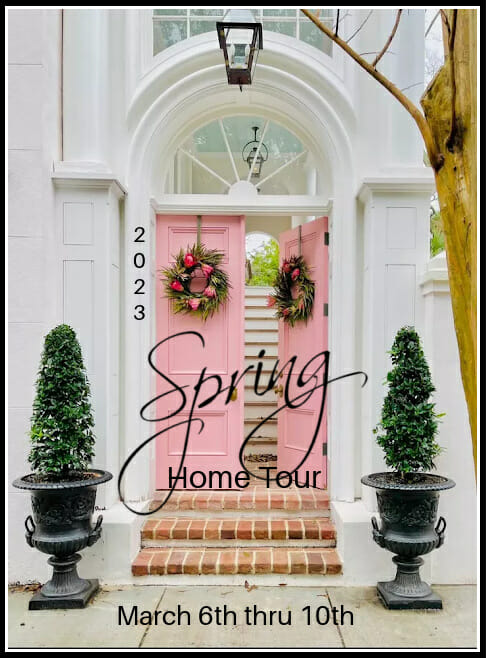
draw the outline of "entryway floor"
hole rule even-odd
[[[86,609],[65,611],[28,611],[29,592],[9,591],[8,647],[13,648],[158,648],[338,648],[477,648],[477,595],[475,586],[436,586],[435,590],[443,599],[444,609],[440,611],[388,611],[380,604],[374,587],[254,587],[250,582],[244,586],[133,586],[104,588]],[[138,607],[139,616],[143,611],[160,612],[159,625],[133,624],[118,623],[120,605],[129,620],[133,605]],[[165,625],[161,615],[169,610],[177,614],[178,606],[190,615],[181,615],[182,625]],[[281,620],[286,621],[290,615],[292,625],[280,625],[277,612],[270,626],[270,611],[281,611]],[[217,608],[223,623],[223,610],[227,611],[227,625],[216,624]],[[247,608],[250,622],[254,622],[254,610],[262,611],[266,615],[257,614],[257,623],[247,624],[245,609]],[[206,626],[202,622],[210,620],[207,605],[211,611],[212,622]],[[308,627],[306,609],[309,605],[311,619]],[[317,609],[322,625],[315,622]],[[333,608],[336,612],[337,626],[333,620]],[[331,617],[325,625],[327,609]],[[201,622],[198,615],[203,608]]]

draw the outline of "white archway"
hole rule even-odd
[[[223,115],[245,113],[267,117],[292,131],[313,155],[318,165],[318,175],[330,181],[328,198],[333,201],[330,242],[332,258],[330,289],[331,318],[330,347],[332,354],[332,376],[355,370],[356,328],[355,288],[356,217],[354,161],[352,147],[355,119],[347,94],[339,78],[327,65],[327,57],[276,33],[266,40],[266,49],[252,87],[243,93],[227,85],[220,53],[215,48],[213,35],[203,35],[174,46],[144,78],[135,93],[129,112],[131,135],[126,181],[129,192],[125,212],[125,251],[130,265],[134,251],[133,232],[136,226],[143,226],[150,237],[153,227],[154,207],[174,210],[177,200],[166,206],[162,185],[175,150],[185,137],[201,126]],[[358,440],[355,419],[357,411],[354,406],[356,383],[345,381],[334,389],[330,425],[331,492],[334,499],[353,501],[355,486],[354,441]],[[150,429],[132,413],[134,403],[140,408],[151,396],[146,356],[154,341],[153,328],[128,316],[122,333],[125,337],[125,367],[130,376],[125,378],[125,453],[129,452],[147,436]],[[126,496],[134,500],[151,494],[147,460],[139,460],[139,477],[130,477],[131,489]],[[125,274],[126,307],[131,308],[134,273],[129,264]],[[234,213],[242,213],[242,200],[226,196],[226,211],[234,204]],[[282,202],[282,197],[256,200],[267,205],[268,212],[272,213],[272,204]],[[151,261],[150,241],[145,245],[148,268]],[[155,281],[155,272],[147,271],[146,280]],[[311,214],[326,213],[326,203],[322,203],[321,209]]]

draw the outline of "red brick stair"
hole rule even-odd
[[[133,576],[176,575],[296,574],[321,575],[341,573],[342,565],[336,549],[336,531],[329,515],[329,498],[326,491],[292,488],[287,489],[267,488],[260,484],[240,491],[191,491],[175,492],[167,504],[148,518],[141,531],[141,549],[132,565]],[[167,493],[158,491],[150,507],[155,510]]]

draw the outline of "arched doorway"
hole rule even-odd
[[[311,59],[295,56],[276,34],[267,41],[268,55],[277,55],[271,67],[262,66],[260,80],[252,89],[250,95],[239,95],[222,85],[216,61],[206,69],[199,58],[199,69],[196,75],[196,59],[206,51],[213,52],[210,38],[179,48],[174,46],[173,56],[161,59],[157,67],[146,78],[134,98],[129,119],[134,127],[128,175],[129,187],[133,192],[126,202],[126,235],[142,222],[152,237],[155,225],[154,213],[163,212],[183,215],[205,213],[244,213],[247,218],[289,216],[293,226],[330,210],[333,197],[333,225],[330,235],[335,267],[339,267],[332,279],[330,296],[341,299],[336,316],[332,315],[331,338],[341,335],[334,348],[334,362],[337,370],[344,369],[356,347],[352,331],[343,332],[343,326],[354,327],[355,296],[341,292],[351,286],[344,281],[355,281],[355,200],[350,187],[353,170],[350,143],[353,114],[339,81],[326,66],[318,73]],[[189,137],[212,122],[234,116],[259,117],[282,126],[297,138],[308,152],[316,166],[315,192],[295,194],[289,193],[259,193],[255,187],[231,185],[228,193],[182,193],[177,191],[178,174],[176,167],[179,149]],[[344,449],[345,442],[353,442],[354,410],[350,411],[347,388],[345,384],[334,395],[331,424],[340,418],[341,446],[335,452],[336,473],[347,472],[348,476],[330,480],[336,487],[336,496],[342,499],[354,499],[353,449]],[[129,320],[124,330],[128,366],[143,375],[141,364],[155,337],[153,327],[139,325]],[[130,381],[125,392],[128,399],[139,399],[142,404],[150,395],[151,383],[135,385]],[[146,428],[127,413],[126,432],[136,446],[143,438]],[[334,93],[316,93],[307,79],[310,70],[321,78],[322,88]],[[126,303],[129,307],[133,302],[129,289],[133,273],[127,270]],[[148,481],[147,461],[141,468],[141,481]],[[152,199],[151,212],[143,218],[148,199]],[[171,85],[160,87],[170,71]],[[140,357],[133,353],[133,344],[140,345]],[[152,270],[149,274],[156,288],[157,274]],[[127,252],[132,253],[133,245],[127,242]],[[351,462],[342,466],[340,459]]]

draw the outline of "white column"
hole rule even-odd
[[[56,189],[56,224],[53,242],[56,246],[51,259],[51,266],[57,275],[57,324],[65,323],[73,327],[79,339],[91,388],[96,440],[93,466],[108,470],[114,475],[114,479],[99,489],[97,496],[97,506],[110,507],[118,498],[116,480],[120,466],[119,380],[120,328],[120,201],[124,194],[122,187],[112,179],[67,178],[54,174]]]
[[[420,8],[403,10],[398,30],[389,50],[396,54],[392,57],[393,69],[390,78],[399,89],[404,90],[407,96],[419,106],[420,98],[424,90],[424,59],[425,41],[423,36],[425,29],[425,10]],[[423,158],[424,144],[419,131],[414,121],[407,111],[393,99],[390,108],[390,126],[387,141],[390,146],[390,163],[401,167],[420,164]]]
[[[476,550],[477,545],[476,528],[477,524],[475,483],[470,430],[466,405],[461,378],[457,343],[455,334],[445,253],[443,252],[430,261],[421,283],[426,315],[424,342],[425,351],[431,368],[433,383],[436,389],[434,396],[437,413],[446,413],[439,425],[438,442],[443,450],[435,462],[439,474],[452,478],[456,483],[456,488],[441,494],[439,512],[447,520],[448,528],[444,547],[431,553],[432,583],[475,583],[477,559]]]
[[[364,181],[359,197],[364,205],[363,237],[362,308],[362,363],[369,380],[361,395],[362,437],[361,474],[386,470],[381,451],[377,445],[372,431],[380,419],[382,404],[388,387],[383,384],[391,364],[388,354],[397,331],[404,325],[414,325],[420,336],[424,338],[424,302],[419,285],[420,277],[429,258],[429,205],[433,186],[430,177],[418,181],[403,179],[376,179]],[[362,495],[368,507],[373,508],[375,496],[369,487],[363,487]]]
[[[65,8],[63,15],[63,160],[70,162],[83,162],[85,170],[90,162],[91,168],[102,171],[107,170],[108,114],[108,91],[110,82],[108,67],[108,50],[109,46],[107,9],[79,9]]]

